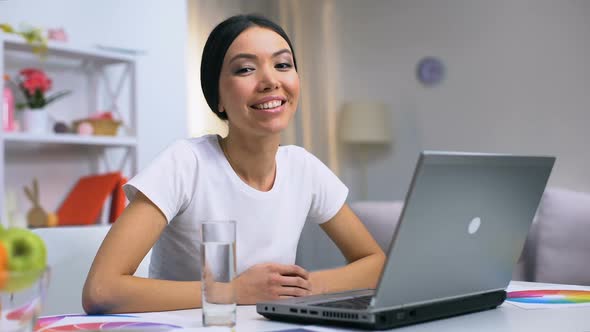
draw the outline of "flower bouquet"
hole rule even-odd
[[[22,94],[24,100],[16,103],[16,108],[20,110],[27,108],[32,110],[37,109],[42,109],[49,104],[71,93],[71,91],[63,91],[55,93],[50,96],[45,95],[52,87],[52,81],[43,70],[34,68],[25,68],[20,71],[16,84]]]

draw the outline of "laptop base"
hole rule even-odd
[[[497,291],[427,304],[375,312],[358,311],[346,310],[340,310],[336,308],[292,305],[286,313],[280,312],[267,304],[257,306],[258,313],[270,319],[296,323],[317,324],[325,324],[359,328],[373,330],[383,330],[459,315],[496,308],[506,300],[506,291]],[[356,317],[366,316],[368,318],[360,320]],[[265,305],[267,310],[263,309]]]

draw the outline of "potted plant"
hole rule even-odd
[[[14,34],[20,36],[25,39],[26,43],[32,47],[33,52],[43,57],[47,51],[47,40],[43,33],[42,29],[27,25],[19,30],[17,30],[10,25],[11,24],[0,23],[0,31],[10,34]]]
[[[21,93],[21,99],[16,104],[16,109],[22,112],[23,129],[29,132],[42,133],[47,130],[48,115],[45,107],[49,104],[71,93],[71,91],[63,91],[47,96],[47,92],[52,88],[52,82],[43,70],[35,68],[26,68],[21,70],[15,84]]]

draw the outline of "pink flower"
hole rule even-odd
[[[45,74],[42,70],[35,68],[25,68],[20,71],[20,74],[24,76],[24,77],[28,77],[32,75],[38,74],[45,75]]]
[[[25,68],[20,71],[18,80],[16,85],[23,91],[24,102],[18,103],[17,108],[20,109],[26,108],[33,109],[41,109],[53,102],[69,94],[72,91],[62,91],[49,96],[46,94],[52,87],[52,81],[43,70],[35,68]]]
[[[51,89],[52,82],[46,75],[42,70],[31,68],[27,68],[20,71],[20,73],[23,77],[22,84],[23,88],[27,90],[28,93],[32,95],[38,90],[44,93]]]

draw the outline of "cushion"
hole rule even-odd
[[[355,202],[350,205],[351,209],[356,213],[360,220],[361,220],[385,253],[387,253],[394,232],[397,227],[403,206],[403,202],[399,201],[390,201],[386,202],[372,201],[358,201],[360,202]]]
[[[539,208],[537,222],[538,241],[535,260],[535,281],[544,282],[590,285],[590,266],[587,261],[590,256],[590,194],[555,188],[550,188],[545,192]]]
[[[80,178],[57,211],[60,226],[84,225],[95,224],[99,218],[103,207],[108,197],[114,194],[111,205],[111,209],[109,218],[111,223],[115,221],[122,212],[125,207],[125,197],[122,189],[122,185],[125,181],[120,172],[87,176]]]

